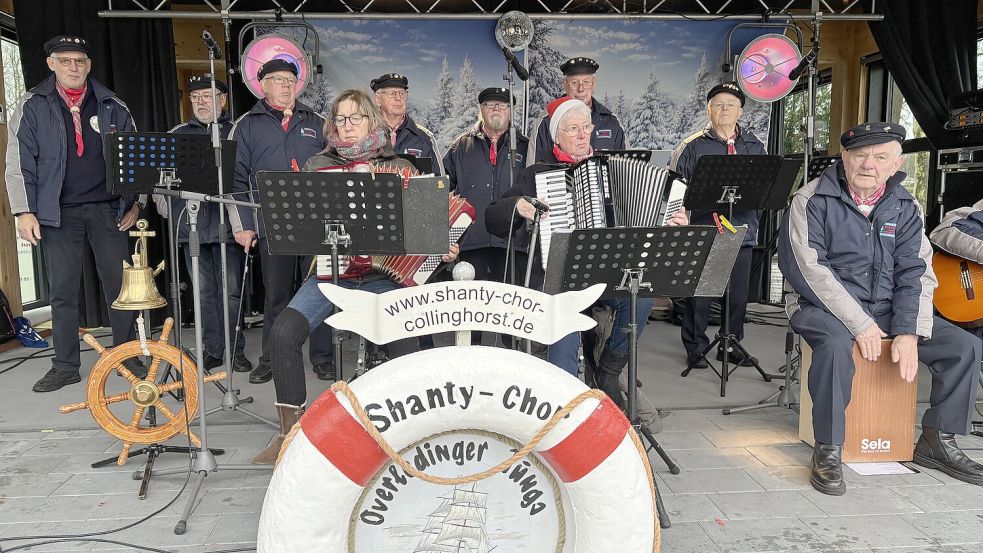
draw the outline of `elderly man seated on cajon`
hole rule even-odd
[[[840,461],[845,431],[845,410],[850,401],[855,368],[851,353],[856,343],[865,359],[876,361],[884,338],[892,339],[891,357],[900,366],[900,377],[911,383],[917,376],[919,361],[926,363],[932,374],[931,404],[922,420],[922,433],[915,447],[914,463],[941,471],[963,481],[983,486],[983,466],[968,459],[955,443],[954,434],[968,433],[979,376],[981,349],[979,338],[933,315],[932,299],[936,281],[931,264],[931,248],[924,232],[922,213],[916,200],[900,185],[906,176],[900,171],[905,128],[893,123],[866,123],[842,134],[843,157],[793,196],[780,234],[779,267],[796,293],[787,295],[787,310],[791,326],[814,350],[807,384],[813,401],[815,447],[811,464],[811,486],[823,493],[836,496],[846,493]]]

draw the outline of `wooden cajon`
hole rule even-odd
[[[842,458],[846,462],[912,461],[914,447],[915,407],[917,396],[917,379],[910,384],[901,378],[898,365],[891,360],[891,340],[881,340],[882,350],[877,362],[870,362],[862,358],[858,346],[854,344],[853,355],[856,371],[853,379],[852,396],[846,411],[846,430]],[[808,376],[812,355],[811,349],[805,341],[801,339],[802,355],[799,431],[799,439],[811,445],[815,444],[812,420],[812,399],[808,391]]]

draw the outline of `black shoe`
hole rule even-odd
[[[206,371],[222,366],[223,362],[223,358],[214,356],[206,352],[204,355],[204,367]]]
[[[313,370],[318,379],[328,381],[334,381],[337,379],[336,374],[336,369],[333,361],[329,361],[321,363],[315,364],[314,363]]]
[[[52,368],[40,379],[33,385],[33,392],[49,392],[57,390],[69,384],[79,383],[81,379],[79,372],[70,373]]]
[[[743,367],[752,367],[757,361],[757,359],[751,356],[745,358],[741,352],[731,350],[728,360],[729,364],[736,365]],[[719,348],[716,357],[717,361],[723,361],[724,357],[723,350]]]
[[[252,371],[253,367],[249,360],[243,355],[239,355],[234,358],[233,366],[232,368],[234,372],[248,372]]]
[[[816,490],[828,495],[839,496],[845,494],[846,490],[845,482],[843,478],[841,459],[842,446],[825,444],[816,441],[812,458],[810,483]]]
[[[133,375],[142,380],[146,378],[148,374],[148,367],[138,358],[130,358],[123,361],[123,366],[130,371]]]
[[[625,353],[617,353],[605,346],[598,362],[597,371],[603,376],[598,379],[598,388],[606,393],[620,410],[625,410],[625,402],[620,387],[619,381],[621,372],[623,371],[628,361],[629,354]]]
[[[707,369],[709,366],[707,362],[703,356],[692,355],[694,356],[687,356],[687,367],[694,369]]]
[[[972,484],[983,485],[983,465],[975,462],[968,458],[957,445],[953,433],[944,433],[930,427],[924,427],[921,436],[916,444],[913,458],[913,462],[924,467],[937,469],[954,478]]]
[[[248,382],[255,384],[261,384],[270,381],[273,377],[272,366],[260,363],[250,372]]]

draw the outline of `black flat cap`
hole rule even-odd
[[[197,90],[210,89],[211,87],[211,74],[204,74],[202,75],[196,75],[189,78],[186,89],[189,93]],[[222,93],[227,93],[228,89],[227,85],[219,79],[215,79],[215,84],[216,90]]]
[[[268,74],[280,71],[287,71],[296,76],[298,75],[298,68],[295,64],[279,58],[274,58],[262,65],[257,74],[257,78],[261,80]]]
[[[895,140],[903,145],[906,135],[906,129],[901,125],[895,123],[883,122],[870,122],[856,126],[842,134],[840,138],[841,145],[847,150],[859,147],[887,143]]]
[[[373,92],[377,91],[384,88],[397,87],[408,89],[408,79],[406,76],[395,73],[388,73],[370,81],[370,86]]]
[[[585,57],[577,57],[569,59],[560,66],[560,70],[565,76],[569,76],[585,74],[593,74],[597,72],[599,65],[595,60]]]
[[[745,94],[735,82],[725,82],[717,85],[710,89],[707,95],[707,101],[709,102],[715,95],[722,93],[727,93],[739,98],[742,109],[745,106],[746,100]]]
[[[70,51],[75,51],[89,54],[89,50],[86,40],[80,37],[63,35],[53,37],[45,43],[43,47],[46,54],[50,56],[53,52]]]
[[[505,103],[509,103],[509,93],[508,89],[499,87],[490,87],[492,88],[487,88],[481,91],[478,96],[478,102],[481,103],[488,101],[499,101]],[[515,105],[515,98],[512,99],[512,104]]]

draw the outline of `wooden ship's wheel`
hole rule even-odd
[[[109,349],[103,347],[93,336],[87,334],[82,338],[102,357],[93,367],[87,380],[86,401],[62,406],[59,412],[67,413],[87,408],[101,428],[123,441],[123,448],[117,460],[117,465],[125,465],[133,443],[146,444],[162,443],[178,434],[188,434],[194,446],[201,447],[200,439],[187,426],[197,416],[199,395],[196,364],[192,358],[167,342],[174,320],[167,317],[158,340],[147,340],[146,345],[152,359],[146,378],[141,380],[123,365],[124,360],[143,356],[140,340],[131,341]],[[106,388],[113,373],[129,382],[130,390],[107,396]],[[110,409],[110,405],[130,400],[135,406],[131,420],[122,420]],[[184,399],[183,405],[176,412],[163,402],[165,394],[183,389]],[[156,426],[143,426],[145,410],[154,407],[167,421]],[[156,379],[162,363],[168,363],[176,378],[173,382],[157,384]],[[225,371],[205,376],[205,383],[225,379]]]

